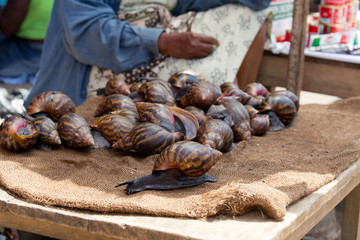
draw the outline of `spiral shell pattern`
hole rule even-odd
[[[138,92],[141,97],[143,101],[148,102],[156,103],[160,103],[171,106],[177,105],[174,97],[172,91],[167,82],[158,80],[153,80],[155,81],[150,81],[143,84],[141,86],[138,90]]]
[[[252,96],[261,96],[265,98],[269,96],[269,92],[265,87],[264,85],[260,83],[254,82],[255,83],[251,83],[247,84],[245,88],[244,87],[244,91]]]
[[[0,141],[1,147],[7,150],[16,152],[20,151],[24,151],[28,150],[35,145],[39,135],[39,131],[35,124],[30,121],[19,116],[11,116],[3,121],[0,127],[1,131],[0,136]]]
[[[95,118],[111,112],[123,109],[127,109],[131,110],[135,112],[137,111],[134,101],[130,98],[124,95],[120,94],[114,94],[104,98],[99,104],[94,114]]]
[[[199,143],[191,141],[180,141],[171,145],[163,150],[155,162],[153,169],[153,171],[163,171],[171,169],[178,169],[186,175],[191,176],[199,176],[203,175],[210,170],[210,169],[220,158],[223,154],[219,151],[205,146]]]
[[[57,91],[46,91],[33,98],[29,105],[27,109],[27,115],[33,115],[39,113],[48,113],[53,121],[58,121],[61,116],[69,112],[74,113],[76,109],[75,103],[65,94],[61,92]]]
[[[35,118],[33,122],[38,127],[39,131],[39,139],[42,143],[54,145],[59,145],[61,144],[61,140],[59,134],[58,135],[56,124],[49,118],[44,116],[40,116],[40,117]]]
[[[106,95],[119,94],[127,95],[130,94],[130,87],[122,80],[116,79],[118,78],[115,78],[108,80],[105,86],[105,93]]]
[[[191,84],[199,80],[200,79],[204,79],[201,75],[201,74],[189,69],[185,70],[182,70],[172,74],[168,80],[169,84],[174,87],[180,88],[188,84]]]
[[[94,139],[89,128],[88,124],[85,119],[81,116],[75,113],[67,113],[61,117],[58,123],[57,129],[61,139],[64,144],[70,147],[79,148],[84,148],[89,147],[94,145]]]
[[[184,108],[188,106],[194,106],[202,109],[206,111],[210,106],[216,103],[218,95],[218,91],[217,90],[214,86],[213,84],[206,80],[199,80],[190,85],[185,94],[181,99],[180,104],[180,106]]]
[[[297,110],[295,105],[293,101],[291,99],[284,95],[272,95],[267,98],[267,102],[271,107],[271,108],[276,114],[279,118],[284,124],[289,124],[295,118]]]

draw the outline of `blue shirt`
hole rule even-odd
[[[117,0],[55,0],[44,44],[40,67],[33,86],[24,104],[27,107],[32,99],[43,92],[52,90],[64,92],[74,101],[76,105],[80,105],[86,98],[86,92],[90,71],[93,65],[109,69],[115,72],[121,72],[145,65],[152,59],[159,55],[158,46],[158,38],[164,29],[146,28],[138,28],[116,18],[116,13],[121,1]],[[258,11],[268,6],[271,0],[192,0],[179,0],[173,12],[174,16],[190,11],[204,11],[228,3],[241,3]]]

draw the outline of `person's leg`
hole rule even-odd
[[[256,81],[257,76],[258,72],[261,62],[263,54],[264,46],[266,39],[267,28],[267,24],[268,23],[264,22],[258,32],[246,54],[237,74],[235,82],[241,90],[248,84]]]

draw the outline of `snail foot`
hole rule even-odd
[[[268,131],[273,131],[271,132],[278,131],[279,131],[286,127],[285,126],[281,120],[279,118],[274,111],[268,111],[264,114],[267,114],[269,117],[270,123]]]
[[[128,195],[145,190],[169,190],[185,188],[199,185],[205,182],[217,182],[217,179],[210,176],[206,174],[196,177],[192,176],[188,176],[184,174],[178,170],[174,169],[163,171],[155,171],[151,174],[137,179],[134,179],[120,183],[114,187],[118,187],[127,184],[127,186],[125,190]]]

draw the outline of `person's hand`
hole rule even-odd
[[[158,43],[159,52],[162,54],[177,58],[183,58],[187,59],[198,58],[202,58],[207,56],[214,51],[215,48],[220,45],[219,41],[215,38],[207,35],[193,33],[191,32],[186,32],[182,33],[162,33],[159,38]]]

